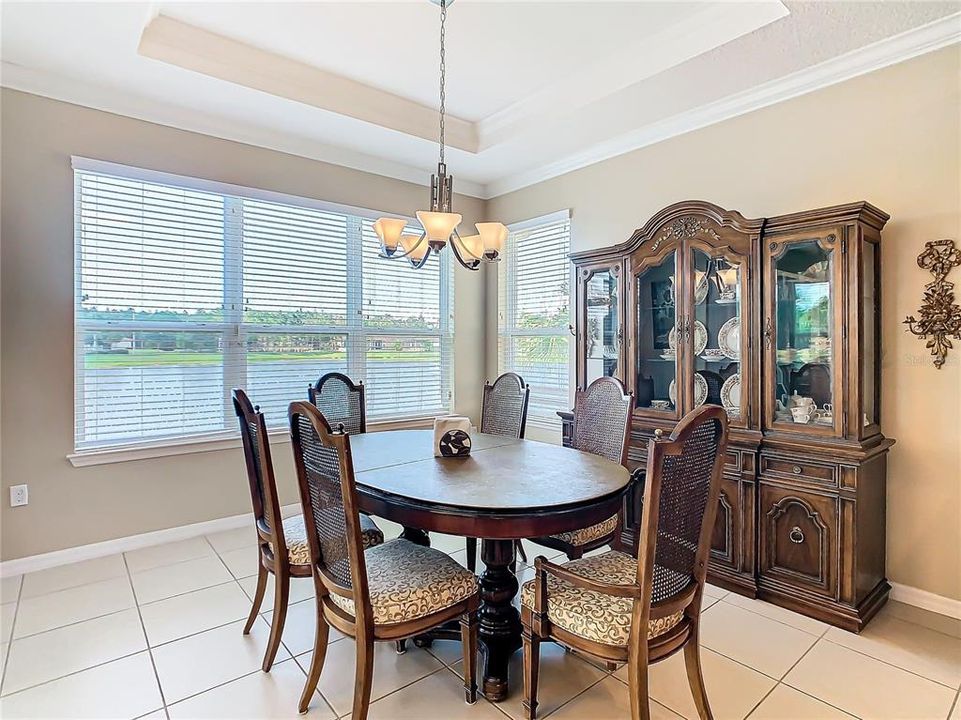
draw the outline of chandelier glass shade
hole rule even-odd
[[[380,241],[381,257],[391,259],[406,258],[414,268],[423,267],[432,252],[439,252],[449,245],[459,264],[470,270],[478,270],[482,262],[498,262],[509,231],[501,222],[476,223],[477,234],[461,238],[457,228],[463,216],[452,211],[453,178],[447,172],[445,157],[445,91],[446,69],[445,27],[448,6],[453,0],[431,0],[440,6],[440,53],[439,160],[436,174],[431,175],[429,210],[416,210],[416,217],[422,228],[420,235],[403,234],[408,227],[408,220],[386,217],[379,218],[372,226]]]

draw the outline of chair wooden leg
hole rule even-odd
[[[258,575],[256,591],[252,603],[252,607],[243,631],[244,636],[249,634],[260,610],[265,593],[266,586],[268,579],[268,571],[259,557],[260,552],[258,548]]]
[[[540,644],[541,640],[530,628],[524,627],[522,634],[523,644],[524,684],[524,699],[523,703],[528,720],[535,720],[537,705],[537,690],[539,667]]]
[[[395,646],[395,650],[398,655],[402,655],[406,653],[407,650],[406,639],[401,639],[396,641]]]
[[[578,547],[574,546],[569,549],[566,554],[569,560],[576,560],[582,558],[584,552],[582,547]]]
[[[698,635],[696,625],[691,635],[684,647],[684,656],[688,679],[695,705],[701,720],[713,720],[704,682],[700,661]]]
[[[289,575],[284,568],[276,568],[275,577],[274,608],[271,625],[271,630],[262,666],[263,672],[269,672],[280,645],[287,612],[289,592]]]
[[[472,573],[476,573],[477,540],[476,538],[467,537],[466,542],[467,567]]]
[[[372,686],[372,678],[374,662],[374,650],[372,638],[366,637],[356,637],[355,682],[351,720],[367,720]]]
[[[629,684],[629,698],[632,720],[650,720],[650,709],[648,675],[648,646],[646,638],[635,639],[632,642],[629,652],[628,664]]]
[[[476,669],[478,626],[477,610],[467,613],[460,619],[463,659],[465,699],[468,704],[475,704],[477,694]]]
[[[521,540],[515,540],[515,546],[516,552],[520,557],[522,561],[526,564],[528,560]]]
[[[314,647],[312,659],[307,678],[298,707],[300,713],[306,713],[322,672],[325,660],[328,645],[329,627],[322,614],[319,600],[316,604],[317,610]]]

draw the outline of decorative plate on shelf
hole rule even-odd
[[[739,360],[740,356],[740,317],[733,317],[722,325],[718,333],[718,346],[728,358],[735,360]]]
[[[720,396],[722,405],[730,417],[737,417],[740,413],[740,400],[741,380],[740,373],[736,373],[727,379],[723,384],[720,391]]]
[[[699,355],[703,352],[707,345],[708,337],[708,333],[704,324],[699,321],[695,320],[694,325],[694,351],[695,355]],[[676,327],[670,331],[668,339],[670,350],[676,351],[677,345]]]
[[[705,403],[708,393],[708,386],[705,378],[697,371],[694,376],[694,399],[695,407],[699,407]],[[676,381],[672,380],[669,387],[669,396],[672,403],[677,406],[676,387]]]

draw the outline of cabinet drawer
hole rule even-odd
[[[785,478],[798,479],[816,483],[837,486],[837,467],[833,465],[821,464],[804,461],[799,461],[761,456],[761,474]]]
[[[760,506],[759,569],[762,575],[828,596],[834,596],[837,584],[838,497],[796,491],[798,490],[762,484],[759,493]]]

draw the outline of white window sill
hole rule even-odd
[[[167,440],[161,442],[75,452],[66,457],[73,467],[84,467],[149,459],[233,449],[242,447],[242,441],[239,434],[220,434],[181,440]],[[433,426],[434,416],[396,420],[374,421],[368,422],[368,432],[393,430],[428,428]],[[268,432],[271,443],[289,442],[289,432],[286,428]]]

